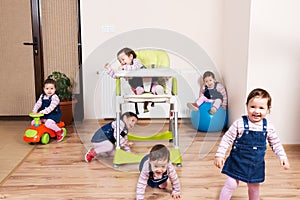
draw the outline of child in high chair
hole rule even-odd
[[[218,110],[221,105],[223,109],[227,109],[227,95],[225,87],[220,83],[216,81],[214,73],[210,72],[211,71],[206,71],[203,75],[203,80],[204,84],[202,88],[200,90],[200,97],[193,103],[187,103],[188,108],[195,111],[198,111],[199,106],[204,102],[209,102],[213,103],[213,105],[208,113],[213,114]]]
[[[113,156],[115,151],[116,135],[117,129],[116,131],[117,121],[115,120],[103,126],[99,129],[96,131],[91,140],[93,147],[89,149],[87,153],[85,155],[85,161],[89,163],[90,162],[99,154],[103,153],[107,153],[109,156]],[[138,118],[136,114],[131,112],[126,112],[121,116],[120,125],[120,145],[122,149],[128,152],[130,152],[130,147],[133,143],[129,142],[127,136],[129,130],[133,129],[135,125],[137,122]]]
[[[265,163],[264,158],[266,150],[266,140],[280,160],[280,165],[285,169],[289,169],[289,164],[287,156],[271,122],[264,117],[270,112],[271,104],[271,97],[268,92],[263,89],[258,88],[251,91],[248,96],[246,101],[247,115],[243,116],[235,121],[224,135],[216,152],[214,162],[215,166],[222,169],[222,173],[226,174],[227,178],[224,186],[220,194],[219,200],[229,200],[231,197],[234,191],[238,186],[240,181],[247,183],[249,200],[259,200],[259,191],[260,183],[264,182],[265,178]],[[227,150],[231,145],[232,147],[229,157],[225,161],[225,157]]]
[[[117,58],[121,65],[117,70],[134,71],[132,70],[146,69],[146,68],[137,57],[135,52],[131,49],[126,47],[122,49],[117,53]],[[128,82],[134,94],[139,95],[143,94],[145,92],[143,84],[143,80],[142,77],[134,77],[130,79],[129,78]],[[151,93],[154,94],[160,95],[164,94],[164,90],[163,86],[159,85],[157,81],[153,81],[151,85]],[[116,78],[115,73],[110,64],[106,63],[104,67],[107,71],[108,75],[109,75],[113,78]],[[147,105],[148,107],[148,102],[145,102],[144,107],[144,112],[148,112]],[[138,115],[138,110],[137,113]]]
[[[44,93],[40,95],[39,99],[38,100],[35,104],[32,111],[34,113],[40,113],[45,115],[41,118],[41,122],[43,122],[47,128],[52,129],[56,134],[57,138],[57,142],[61,142],[64,138],[64,134],[63,130],[56,125],[56,123],[59,123],[62,115],[59,104],[60,102],[59,96],[55,94],[56,90],[55,80],[51,79],[46,79],[43,84],[43,87]],[[34,121],[32,121],[31,124],[34,124]]]
[[[170,153],[167,147],[161,144],[156,144],[158,145],[153,146],[151,150],[150,149],[150,154],[146,155],[141,161],[139,166],[140,174],[137,185],[136,192],[136,200],[143,200],[146,187],[148,185],[153,188],[160,188],[162,189],[167,187],[169,177],[172,185],[172,190],[171,197],[174,199],[181,199],[180,189],[180,185],[177,174],[173,165],[170,161]]]
[[[135,52],[131,49],[126,47],[122,49],[117,53],[117,58],[121,65],[118,69],[119,70],[131,71],[135,70],[144,69],[146,68],[137,57]],[[129,84],[131,87],[134,93],[138,95],[143,94],[145,91],[143,85],[143,81],[141,77],[135,77],[133,78],[128,80]],[[153,82],[151,88],[151,92],[154,94],[164,94],[164,90],[163,87],[156,82]],[[104,66],[107,71],[107,72],[111,77],[116,78],[115,73],[115,72],[108,63]]]

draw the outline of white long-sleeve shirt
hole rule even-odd
[[[60,102],[59,97],[55,94],[52,95],[52,96],[50,105],[44,109],[39,112],[43,114],[48,114],[54,110]],[[33,113],[37,113],[40,108],[41,108],[42,104],[42,100],[43,94],[41,94],[38,100],[35,104],[32,111]],[[45,95],[44,94],[44,99],[48,99],[51,97],[48,97]]]

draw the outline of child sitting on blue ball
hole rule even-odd
[[[198,111],[199,106],[204,102],[208,102],[213,103],[213,105],[210,110],[209,113],[211,114],[215,114],[219,107],[222,106],[224,110],[225,109],[227,108],[227,95],[225,87],[220,83],[216,81],[214,73],[209,71],[206,71],[203,75],[203,80],[204,84],[202,88],[200,90],[200,97],[193,103],[187,103],[187,107],[192,110],[197,111]]]

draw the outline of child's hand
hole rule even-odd
[[[107,62],[104,66],[104,68],[108,70],[109,69],[111,68],[111,65],[108,63]]]
[[[141,153],[141,152],[135,150],[133,151],[129,151],[133,154],[137,154],[137,155]]]
[[[224,161],[224,158],[219,157],[215,157],[214,161],[214,165],[218,168],[221,169],[223,167],[225,159]]]
[[[290,165],[287,159],[284,159],[279,162],[281,162],[281,166],[285,169],[283,170],[288,170],[290,167]]]
[[[121,149],[127,152],[131,152],[131,148],[128,146],[122,146]]]
[[[132,147],[134,143],[133,142],[129,142],[129,140],[126,144],[127,146]]]
[[[181,197],[180,193],[176,193],[178,194],[173,194],[171,195],[173,199],[180,199]]]
[[[211,115],[215,114],[217,110],[217,108],[213,106],[213,108],[212,106],[209,112]]]

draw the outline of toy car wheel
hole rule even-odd
[[[64,138],[67,134],[67,132],[65,128],[62,128],[62,129],[64,133]]]
[[[50,137],[48,133],[44,133],[41,138],[41,143],[44,144],[48,144],[50,139]]]

